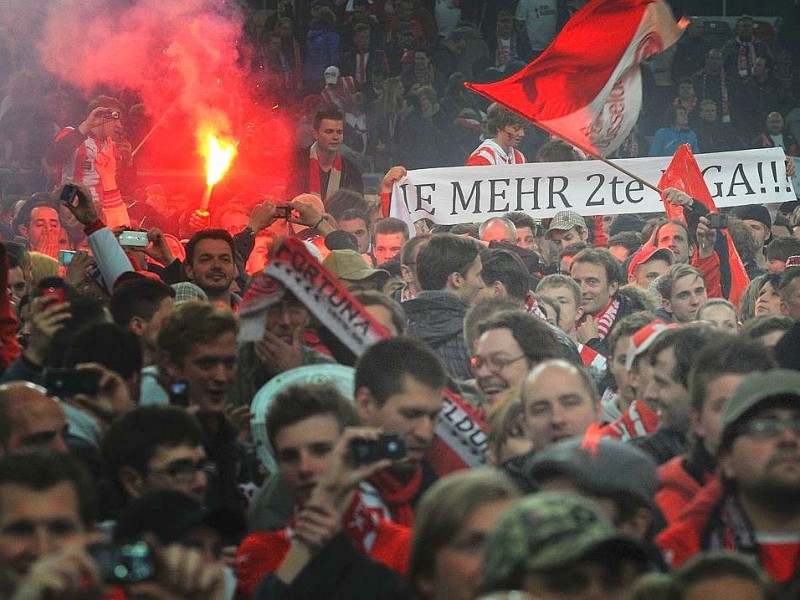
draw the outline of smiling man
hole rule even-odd
[[[227,231],[219,229],[211,229],[198,232],[190,239],[186,247],[186,259],[185,268],[187,276],[206,293],[210,301],[222,303],[234,309],[242,299],[230,290],[232,284],[237,274],[237,268],[234,260],[235,250],[232,237]]]
[[[534,450],[540,450],[563,439],[583,435],[589,426],[600,418],[601,410],[599,395],[591,377],[585,370],[566,361],[558,360],[545,360],[528,374],[523,384],[521,392],[525,421],[529,436],[534,445]]]
[[[496,406],[512,390],[518,390],[531,368],[549,358],[563,358],[563,353],[555,336],[541,320],[521,310],[502,312],[479,325],[480,336],[475,343],[475,350],[471,364],[477,385],[483,393],[490,407]]]

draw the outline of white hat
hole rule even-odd
[[[330,66],[324,71],[325,84],[334,84],[338,83],[339,78],[340,74],[340,70],[335,66]]]

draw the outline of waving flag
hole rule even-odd
[[[608,156],[618,148],[636,123],[642,102],[642,90],[640,64],[646,58],[664,50],[676,42],[686,25],[676,23],[668,6],[661,0],[592,0],[572,17],[552,43],[534,62],[505,80],[488,84],[466,83],[467,87],[525,117],[543,129],[569,142],[590,155]]]
[[[661,189],[672,187],[684,192],[703,204],[710,212],[715,213],[719,211],[709,191],[700,169],[688,145],[684,144],[676,151],[670,164],[658,183]],[[728,263],[730,274],[730,290],[727,298],[738,307],[742,294],[750,281],[733,241],[732,237],[729,233],[726,237],[728,253]],[[664,200],[664,205],[668,218],[685,221],[682,207],[677,207]],[[720,267],[725,269],[725,264]]]

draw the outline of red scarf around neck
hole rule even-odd
[[[369,481],[379,492],[381,499],[385,502],[392,514],[393,521],[401,525],[412,527],[414,522],[414,514],[412,501],[419,492],[422,478],[422,468],[417,468],[409,481],[404,484],[392,475],[387,468],[370,477]]]

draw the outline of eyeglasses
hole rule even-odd
[[[205,459],[194,462],[190,460],[180,460],[169,464],[163,468],[149,468],[148,471],[152,473],[166,475],[172,479],[176,484],[191,484],[194,480],[198,471],[202,472],[208,477],[213,476],[216,472],[216,466]]]
[[[523,354],[519,356],[511,359],[490,355],[486,357],[477,356],[473,356],[470,361],[473,371],[479,370],[485,365],[493,374],[501,371],[512,364],[527,357]]]
[[[769,439],[779,437],[788,429],[796,436],[800,436],[800,419],[785,420],[770,418],[764,418],[760,419],[755,419],[747,423],[744,427],[744,433],[758,439]]]

